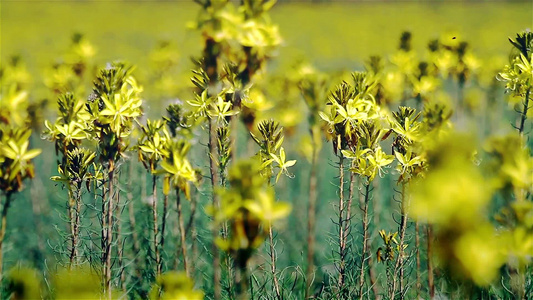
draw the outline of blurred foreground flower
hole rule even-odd
[[[492,188],[472,159],[474,151],[471,137],[457,134],[451,134],[446,138],[436,142],[433,148],[428,153],[429,170],[424,179],[418,179],[413,182],[411,214],[417,220],[427,222],[435,231],[436,250],[445,267],[451,270],[453,275],[457,278],[470,280],[477,285],[488,285],[499,273],[499,268],[505,261],[505,253],[497,246],[502,242],[502,237],[489,223],[486,214],[492,194]]]
[[[229,173],[230,188],[221,192],[221,209],[210,208],[215,220],[215,226],[227,222],[230,229],[227,239],[218,238],[216,242],[220,248],[227,252],[232,256],[236,268],[238,272],[236,277],[239,299],[248,299],[248,285],[247,264],[253,253],[262,243],[269,231],[273,222],[285,217],[290,213],[291,207],[287,202],[276,202],[273,188],[268,186],[266,178],[261,175],[262,169],[260,164],[256,159],[237,162]]]
[[[204,299],[204,294],[202,291],[194,290],[194,283],[190,280],[184,272],[168,272],[157,277],[156,282],[152,287],[149,298],[152,300],[200,300]]]

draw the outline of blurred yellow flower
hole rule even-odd
[[[191,279],[188,278],[184,272],[168,272],[157,277],[156,282],[152,287],[149,296],[151,300],[200,300],[204,299],[204,293],[198,290],[194,290],[194,284]]]
[[[498,275],[500,266],[504,263],[505,257],[501,250],[500,246],[502,241],[501,237],[497,235],[490,225],[486,225],[467,232],[458,239],[453,247],[455,255],[461,264],[460,267],[465,276],[473,280],[477,285],[486,286]]]

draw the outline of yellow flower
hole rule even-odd
[[[158,277],[149,294],[150,300],[200,300],[204,299],[204,294],[202,291],[194,290],[194,284],[191,279],[188,278],[184,272],[169,272],[158,276]]]
[[[494,231],[491,226],[487,225],[465,233],[455,242],[454,248],[454,253],[461,264],[460,268],[464,275],[473,280],[477,285],[485,286],[491,283],[499,273],[499,269],[504,262],[505,257],[501,251],[501,239]]]

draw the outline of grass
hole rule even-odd
[[[306,58],[321,70],[333,72],[360,69],[368,56],[377,54],[387,56],[398,48],[398,38],[403,30],[410,30],[413,34],[413,48],[424,57],[427,42],[445,31],[469,41],[476,54],[485,62],[484,68],[491,71],[503,67],[510,49],[507,37],[532,25],[533,8],[529,2],[464,2],[436,3],[414,2],[388,3],[361,2],[357,3],[283,3],[276,6],[271,13],[274,23],[279,25],[284,44],[268,67],[276,74],[282,74],[297,60]],[[3,64],[12,54],[21,54],[32,75],[33,81],[30,97],[36,99],[52,96],[42,84],[43,72],[66,51],[73,32],[83,32],[98,49],[96,63],[101,66],[110,61],[124,59],[137,65],[137,75],[146,82],[150,65],[148,54],[160,39],[175,41],[180,54],[179,74],[176,78],[180,88],[179,97],[190,97],[190,56],[200,53],[202,45],[198,32],[186,29],[188,22],[196,19],[197,5],[188,2],[48,1],[4,1],[1,5],[1,49],[0,58]],[[60,243],[55,227],[66,227],[59,215],[64,213],[65,193],[48,179],[57,172],[53,145],[38,140],[34,135],[32,145],[43,149],[43,154],[36,159],[37,179],[14,202],[9,217],[14,222],[9,224],[7,241],[4,247],[6,270],[15,265],[33,264],[42,269],[47,269],[55,254],[49,245]],[[306,212],[308,186],[307,173],[310,167],[303,157],[297,155],[299,137],[306,129],[304,123],[287,139],[288,157],[295,157],[299,163],[290,171],[297,175],[295,179],[282,179],[276,191],[279,198],[291,202],[295,210],[277,237],[279,257],[278,265],[284,279],[299,276],[297,264],[305,265],[306,233]],[[338,172],[331,164],[336,160],[329,143],[324,145],[319,156],[316,259],[322,275],[333,271],[330,235],[336,230],[330,219],[336,211],[332,204],[337,201],[336,188]],[[378,238],[376,224],[383,228],[394,228],[390,215],[393,208],[393,189],[377,189],[370,211],[376,210],[370,230],[371,251],[375,250]],[[146,99],[147,115],[159,117],[163,112],[161,103],[154,100],[155,88],[147,84],[142,97]],[[199,211],[203,217],[198,222],[199,236],[210,236],[208,222],[203,212],[209,201],[209,195],[201,195]],[[206,168],[205,149],[194,149],[192,162],[198,167]],[[210,267],[210,260],[205,260],[208,242],[200,246],[203,256],[196,261],[200,269]],[[134,169],[135,181],[149,181],[149,177],[138,164]],[[377,186],[395,186],[393,176],[377,179]],[[134,184],[133,195],[151,194],[142,184]],[[36,204],[40,214],[32,216],[31,193],[42,201]],[[146,206],[137,201],[139,215],[146,215]],[[196,285],[208,284],[211,280],[207,277]],[[246,152],[247,145],[239,145],[240,152]],[[359,220],[353,222],[355,229],[360,230]],[[245,143],[246,139],[239,138],[239,143]],[[378,266],[379,273],[383,274],[382,266]],[[315,282],[326,279],[318,276]],[[198,136],[202,143],[207,139]],[[255,258],[261,263],[265,258]],[[261,256],[267,252],[261,248]],[[353,243],[361,242],[359,237]]]
[[[360,66],[362,60],[373,54],[386,55],[398,46],[398,38],[403,30],[409,30],[414,33],[413,48],[420,52],[424,50],[428,41],[443,32],[452,31],[471,43],[480,57],[485,59],[503,55],[509,52],[507,38],[516,32],[532,26],[531,19],[533,8],[528,1],[520,2],[447,2],[440,3],[424,2],[376,3],[372,2],[319,4],[291,3],[277,5],[271,13],[273,21],[279,25],[285,43],[273,64],[275,69],[288,65],[295,59],[303,57],[325,70],[335,70]],[[201,50],[200,38],[195,31],[186,29],[187,22],[196,19],[197,5],[188,2],[114,1],[9,1],[2,3],[1,12],[2,44],[0,58],[4,60],[15,53],[21,53],[35,76],[63,53],[70,40],[70,35],[76,31],[84,33],[98,48],[98,60],[99,64],[118,59],[125,59],[136,63],[141,70],[148,66],[147,54],[160,39],[168,39],[176,42],[181,55],[181,67],[186,74],[191,67],[189,57]]]

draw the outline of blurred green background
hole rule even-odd
[[[278,3],[271,12],[273,22],[278,24],[284,43],[268,67],[275,74],[282,74],[298,60],[305,59],[322,71],[335,72],[343,70],[362,69],[364,61],[372,54],[387,57],[397,49],[401,33],[407,29],[413,33],[413,49],[419,53],[419,60],[424,59],[428,41],[445,34],[466,40],[488,69],[495,70],[504,66],[510,51],[510,45],[507,38],[522,30],[533,27],[533,5],[530,1],[520,2],[486,1],[421,2],[417,1],[393,2],[364,1],[321,3],[297,2]],[[137,65],[137,74],[145,88],[147,115],[160,118],[164,111],[163,103],[153,101],[157,94],[155,87],[148,84],[149,54],[161,39],[173,41],[179,54],[179,73],[176,77],[180,97],[191,97],[189,76],[193,65],[189,57],[199,55],[202,47],[199,32],[187,28],[187,22],[195,20],[198,10],[197,5],[191,2],[166,1],[1,1],[1,58],[2,66],[12,55],[20,54],[31,74],[30,99],[50,98],[50,104],[55,102],[43,81],[45,71],[67,51],[73,32],[83,33],[98,50],[93,62],[100,67],[113,60],[126,60]],[[43,149],[43,154],[36,159],[38,179],[30,184],[34,186],[18,195],[9,216],[14,222],[9,224],[6,246],[6,269],[20,262],[42,262],[42,254],[46,258],[54,258],[54,245],[60,242],[55,226],[63,228],[67,224],[58,217],[64,212],[65,193],[47,178],[56,173],[55,157],[52,144],[40,140],[34,135],[33,145]],[[293,171],[297,178],[281,180],[278,197],[292,202],[296,209],[284,230],[278,246],[283,252],[281,265],[288,265],[294,262],[304,265],[306,203],[309,166],[303,157],[297,155],[299,138],[288,138],[289,157],[299,159]],[[334,184],[336,171],[331,165],[333,157],[330,144],[324,144],[319,177],[318,251],[326,264],[330,253],[327,240],[334,227],[330,220],[334,211],[331,203],[336,197]],[[376,205],[390,208],[392,190],[378,190],[375,195]],[[202,157],[195,163],[203,168],[207,165],[205,151],[198,146],[194,151],[193,157]],[[385,186],[394,186],[393,177],[388,176],[379,181]],[[198,221],[206,226],[198,233],[210,236],[206,219]],[[135,185],[135,193],[142,193],[142,187]],[[41,205],[30,202],[42,197]],[[391,214],[382,210],[382,219]],[[138,174],[146,174],[138,164]]]
[[[518,2],[485,1],[431,2],[407,1],[397,2],[364,1],[360,2],[340,2],[313,4],[298,2],[277,4],[271,12],[272,20],[279,25],[285,43],[273,63],[273,69],[288,65],[296,58],[305,57],[323,70],[348,69],[358,66],[370,55],[385,55],[396,49],[401,31],[408,30],[413,33],[413,49],[423,53],[429,40],[436,38],[442,33],[451,32],[468,41],[482,59],[492,58],[509,52],[507,37],[533,25],[533,6],[530,1]],[[201,47],[199,34],[193,30],[187,30],[186,24],[196,18],[198,6],[191,2],[157,1],[2,1],[1,12],[1,60],[19,52],[27,62],[30,69],[36,75],[64,52],[74,31],[83,33],[98,47],[97,62],[102,63],[118,59],[124,59],[136,63],[141,70],[148,65],[148,53],[162,38],[177,42],[185,73],[191,68],[189,57],[198,53]]]

